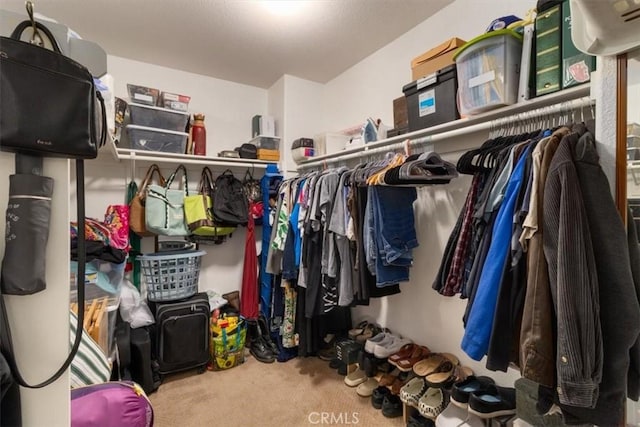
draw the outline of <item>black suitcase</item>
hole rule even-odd
[[[130,338],[131,364],[130,366],[131,378],[142,387],[146,394],[150,394],[156,390],[160,384],[160,380],[158,376],[154,374],[153,365],[158,363],[152,360],[151,336],[147,328],[142,327],[140,328],[131,329]]]
[[[206,293],[199,293],[188,299],[165,303],[149,303],[156,320],[154,336],[152,340],[154,351],[159,367],[159,371],[161,375],[199,367],[203,373],[209,360],[210,314],[209,300]]]

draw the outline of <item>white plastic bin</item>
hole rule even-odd
[[[168,130],[180,132],[184,132],[190,115],[187,113],[164,108],[150,106],[133,103],[129,103],[131,124],[141,126]]]
[[[511,30],[500,30],[483,34],[460,47],[454,58],[456,62],[459,88],[458,93],[459,110],[461,115],[471,115],[502,106],[514,104],[517,100],[522,44],[522,36]]]
[[[157,151],[162,152],[183,154],[185,151],[188,134],[184,132],[179,132],[135,125],[127,125],[126,128],[130,142],[130,148],[138,150]]]

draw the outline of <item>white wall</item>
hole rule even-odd
[[[267,91],[263,89],[118,57],[108,55],[108,68],[115,81],[115,95],[128,100],[127,83],[143,85],[167,91],[191,96],[189,112],[204,112],[207,134],[207,155],[216,155],[220,150],[231,149],[251,140],[251,119],[255,114],[267,114]],[[86,216],[103,219],[107,205],[124,203],[127,185],[135,168],[135,180],[139,184],[149,166],[150,162],[116,162],[108,150],[103,149],[97,160],[88,161],[86,168]],[[201,245],[207,253],[203,260],[199,284],[200,290],[213,289],[221,293],[239,289],[241,285],[245,236],[245,229],[239,228],[227,242],[221,245]],[[192,191],[196,189],[202,168],[191,164],[188,168],[189,186]],[[143,238],[142,249],[145,253],[153,251],[153,238]],[[166,179],[178,164],[159,164]],[[245,168],[232,168],[234,174],[241,179],[245,176]],[[210,167],[216,176],[225,170],[221,167]],[[261,178],[262,170],[257,168],[253,173],[256,179]],[[75,198],[75,186],[71,192]],[[75,206],[71,206],[74,217]],[[257,239],[261,233],[258,227]]]
[[[231,149],[251,140],[251,118],[257,114],[265,114],[267,110],[267,93],[265,89],[209,77],[109,55],[108,60],[108,71],[115,78],[115,95],[128,100],[127,83],[152,87],[164,91],[192,96],[189,106],[190,113],[205,113],[205,124],[207,132],[207,155],[216,155],[220,150]]]
[[[403,95],[402,87],[411,81],[411,60],[433,47],[453,37],[469,40],[483,33],[491,21],[499,17],[511,14],[524,17],[528,7],[535,7],[534,2],[524,2],[516,0],[457,0],[433,16],[363,60],[326,84],[324,98],[324,108],[325,126],[327,131],[335,131],[361,124],[368,117],[381,118],[384,123],[393,126],[393,111],[392,100]]]
[[[303,137],[312,138],[324,129],[322,100],[324,85],[285,74],[284,79],[285,90],[284,95],[284,110],[285,114],[281,147],[281,152],[284,157],[281,168],[286,172],[295,172],[296,165],[292,157],[291,146],[294,140]]]
[[[69,161],[62,159],[45,159],[43,175],[54,178],[54,191],[52,200],[49,239],[46,250],[46,273],[47,289],[34,295],[20,296],[4,295],[18,367],[26,381],[31,384],[37,384],[47,379],[60,368],[69,353],[69,285],[70,281],[69,262],[69,189]],[[23,426],[43,426],[60,427],[69,425],[70,385],[68,371],[51,385],[37,390],[21,388],[22,410]],[[4,213],[8,202],[9,186],[8,176],[14,173],[14,155],[7,153],[0,153],[0,170],[3,176],[0,188],[0,210]],[[5,238],[0,240],[0,260],[4,256]],[[5,220],[0,222],[0,235],[5,236]],[[22,267],[29,268],[27,259]]]
[[[469,177],[463,176],[448,185],[419,189],[415,206],[416,224],[420,245],[414,252],[415,262],[411,272],[411,282],[401,284],[401,294],[372,301],[370,307],[359,307],[354,310],[354,318],[374,320],[396,332],[428,346],[434,351],[449,351],[459,356],[463,364],[471,367],[477,372],[488,373],[502,385],[511,385],[520,373],[512,368],[507,374],[488,372],[484,367],[484,362],[473,362],[459,349],[464,331],[462,321],[466,301],[455,298],[442,297],[431,288],[446,244],[463,204],[471,181]],[[487,0],[458,0],[326,84],[324,94],[325,130],[340,130],[360,123],[368,116],[381,118],[384,123],[393,124],[392,100],[402,95],[402,86],[411,81],[410,60],[432,47],[454,36],[468,40],[482,33],[493,19],[510,14],[524,16],[528,5],[516,0],[503,1]],[[478,134],[440,143],[434,149],[440,153],[445,153],[445,159],[454,162],[467,148],[481,143],[488,134]]]

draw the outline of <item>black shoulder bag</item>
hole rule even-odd
[[[28,2],[27,7],[31,20],[20,23],[9,38],[0,36],[0,150],[16,153],[16,174],[10,176],[9,205],[6,212],[8,230],[0,280],[2,294],[25,295],[45,290],[45,251],[48,235],[53,179],[25,170],[21,165],[41,162],[35,169],[41,170],[42,160],[38,157],[52,157],[76,159],[77,210],[78,228],[78,266],[77,277],[78,299],[78,325],[84,324],[85,236],[84,160],[97,157],[98,148],[106,143],[107,131],[104,103],[94,84],[93,77],[87,68],[62,54],[54,37],[45,26],[33,20],[32,5]],[[67,370],[77,352],[81,340],[82,328],[78,328],[72,348],[65,362],[51,378],[36,385],[27,384],[17,368],[4,301],[0,299],[1,347],[18,383],[24,387],[41,388],[53,383]],[[53,51],[19,40],[24,30],[31,26],[34,32],[34,39],[44,34],[53,46]],[[33,260],[33,265],[25,266],[25,260]]]

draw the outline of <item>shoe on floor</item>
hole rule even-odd
[[[390,395],[390,390],[385,386],[379,386],[374,389],[371,398],[371,402],[372,406],[376,409],[381,409],[384,401],[385,397]]]
[[[329,367],[332,369],[338,369],[340,366],[341,362],[340,360],[336,358],[332,358],[329,363]]]
[[[430,419],[424,417],[415,412],[408,416],[406,427],[434,427],[435,425],[434,421]]]
[[[397,395],[393,395],[389,395],[384,397],[382,408],[382,413],[385,417],[390,418],[395,418],[403,415],[403,407],[402,403],[400,399]]]
[[[374,350],[374,356],[381,359],[385,359],[397,352],[404,346],[413,342],[409,339],[402,338],[392,335],[392,340],[383,341],[375,345]]]
[[[326,361],[330,361],[335,358],[336,358],[336,352],[335,347],[334,345],[330,346],[330,347],[322,349],[317,352],[317,356],[322,360]]]
[[[262,336],[258,336],[251,341],[250,348],[250,353],[254,358],[263,363],[272,363],[275,361],[275,357],[269,346],[267,344]]]
[[[348,373],[348,365],[345,363],[341,361],[339,361],[339,365],[337,369],[337,373],[342,376],[346,376]]]
[[[426,418],[434,419],[443,412],[447,405],[446,399],[442,389],[429,387],[418,402],[418,408],[420,415]]]
[[[514,388],[501,387],[494,385],[489,385],[486,389],[476,392],[470,394],[468,405],[468,412],[484,419],[500,416],[511,415],[516,413],[516,394]]]
[[[351,387],[355,387],[361,384],[366,381],[367,381],[367,377],[363,369],[357,369],[345,376],[344,381],[346,385]]]
[[[364,349],[367,353],[374,354],[374,350],[376,345],[382,344],[388,342],[392,340],[394,336],[386,332],[382,332],[365,341]]]
[[[410,406],[417,408],[420,397],[425,393],[428,387],[423,377],[415,377],[402,387],[399,395],[402,402]]]
[[[488,386],[494,384],[494,380],[492,378],[483,376],[478,377],[470,376],[468,378],[453,385],[451,392],[451,403],[463,409],[467,410],[470,395],[475,392],[479,392],[487,389]]]
[[[373,392],[378,386],[378,382],[373,378],[368,378],[366,381],[357,386],[356,391],[357,394],[362,397],[368,397],[372,396]]]

